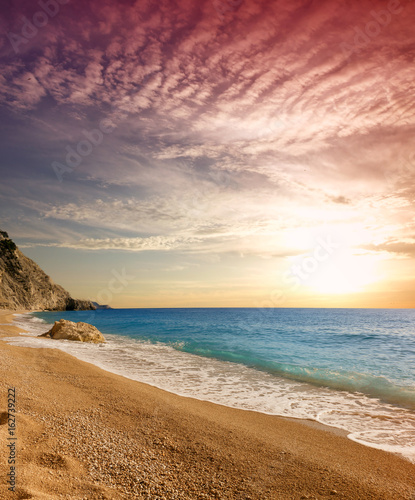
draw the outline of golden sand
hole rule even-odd
[[[339,431],[305,421],[293,420],[230,408],[176,395],[109,373],[55,349],[35,349],[11,346],[0,339],[0,499],[124,499],[133,498],[160,499],[352,499],[415,499],[415,466],[397,456],[352,442]],[[10,456],[13,452],[8,439],[12,424],[7,415],[7,391],[16,388],[15,469],[16,491],[10,491]],[[17,334],[19,329],[10,325],[0,325],[0,338]],[[0,323],[11,323],[13,314],[1,310]]]

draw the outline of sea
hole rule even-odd
[[[115,309],[88,311],[28,313],[17,316],[15,323],[29,334],[8,339],[9,343],[36,348],[57,348],[106,370],[180,395],[208,401],[231,407],[287,417],[313,420],[345,431],[350,439],[365,445],[399,454],[415,463],[415,309],[320,309],[278,308],[274,309],[240,308],[176,308],[172,309]],[[48,330],[53,322],[62,318],[76,322],[81,321],[93,324],[105,335],[106,343],[99,345],[36,337]]]

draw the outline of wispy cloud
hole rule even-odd
[[[361,223],[372,228],[379,219],[384,227],[372,232],[373,242],[362,241],[362,249],[384,252],[387,238],[394,238],[396,248],[407,248],[414,202],[415,152],[412,141],[415,128],[414,32],[415,3],[403,0],[387,3],[395,7],[386,24],[379,21],[385,8],[369,0],[351,4],[337,0],[328,2],[245,0],[220,16],[212,0],[151,3],[146,0],[117,3],[110,0],[68,3],[16,54],[6,35],[21,30],[22,15],[31,20],[40,6],[21,0],[1,15],[0,74],[3,152],[1,193],[7,216],[31,234],[33,224],[57,241],[47,243],[77,248],[141,250],[251,251],[261,255],[293,255],[296,250],[285,243],[289,228],[319,228],[329,224]],[[105,120],[115,126],[81,160],[64,174],[60,184],[51,165],[55,162],[65,164],[67,152],[76,149]],[[353,45],[358,32],[364,33],[369,22],[378,22],[380,29],[356,50],[344,50],[344,44]]]
[[[138,238],[115,238],[95,239],[89,238],[70,243],[51,244],[46,246],[56,246],[66,248],[71,248],[89,250],[123,250],[136,252],[145,251],[163,251],[186,248],[190,244],[197,242],[198,240],[194,238],[170,237],[154,236],[156,237]]]

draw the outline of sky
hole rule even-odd
[[[415,1],[314,0],[136,0],[3,0],[0,17],[0,229],[6,230],[23,251],[76,298],[87,298],[118,307],[415,307],[415,65]]]

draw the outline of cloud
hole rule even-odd
[[[415,258],[415,238],[410,239],[404,238],[401,242],[395,238],[380,244],[374,244],[363,246],[364,249],[378,253],[386,253],[389,258]]]
[[[343,51],[342,44],[354,44],[355,28],[363,30],[379,7],[367,0],[349,6],[339,0],[328,2],[246,0],[222,17],[211,0],[170,2],[128,1],[120,3],[105,0],[69,4],[18,54],[11,53],[5,42],[1,48],[0,94],[3,98],[4,162],[4,196],[11,214],[15,205],[27,215],[32,209],[40,228],[50,223],[53,235],[80,248],[150,249],[203,248],[256,250],[275,255],[286,254],[282,236],[287,227],[322,225],[330,218],[341,221],[373,217],[384,219],[387,230],[400,240],[408,230],[408,213],[413,206],[414,155],[412,141],[415,130],[413,47],[415,3],[402,2],[403,9],[358,51]],[[102,119],[112,120],[116,127],[59,184],[50,164],[54,161],[64,163],[68,147],[76,150],[86,131],[97,129]],[[19,29],[19,15],[33,16],[33,3],[23,1],[0,20],[6,31]],[[9,194],[21,192],[21,200]]]
[[[132,252],[151,251],[167,251],[175,249],[182,249],[186,248],[191,244],[197,243],[196,238],[168,237],[156,236],[155,237],[139,238],[114,238],[96,239],[88,238],[77,241],[78,242],[63,243],[55,245],[45,245],[48,246],[55,246],[65,248],[71,248],[89,250],[123,250]]]
[[[341,195],[337,196],[335,196],[329,197],[330,201],[331,201],[334,203],[347,205],[351,204],[351,200]]]

